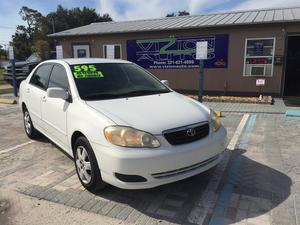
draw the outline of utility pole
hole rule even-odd
[[[55,24],[54,17],[51,17],[52,28],[52,32],[55,33]]]

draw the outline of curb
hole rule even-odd
[[[17,103],[16,99],[12,99],[0,98],[0,104],[17,104]]]
[[[286,116],[293,117],[300,117],[300,110],[287,110],[286,112]]]

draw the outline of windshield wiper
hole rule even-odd
[[[128,97],[136,96],[147,95],[158,94],[171,92],[168,90],[135,90],[137,91],[133,91],[125,93],[123,94],[126,95]]]
[[[119,94],[113,93],[95,93],[93,94],[86,95],[82,98],[85,100],[98,100],[109,99],[123,97],[125,96]]]
[[[101,100],[105,99],[122,98],[138,96],[148,95],[166,93],[171,92],[168,90],[136,90],[134,91],[122,93],[95,93],[87,95],[86,95],[83,97],[81,97],[85,100]]]

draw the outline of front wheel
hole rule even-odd
[[[95,156],[92,148],[90,144],[86,138],[85,137],[81,137],[76,140],[76,141],[74,145],[74,158],[76,171],[79,179],[82,185],[88,190],[92,192],[94,192],[98,191],[102,189],[106,186],[106,183],[102,180],[100,170]]]
[[[38,138],[40,134],[35,128],[33,125],[30,115],[27,109],[28,108],[25,108],[23,114],[24,126],[26,134],[30,139],[34,139]]]

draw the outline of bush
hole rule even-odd
[[[38,54],[39,57],[43,60],[45,60],[49,58],[50,54],[50,47],[48,42],[44,40],[37,40],[32,47],[32,51]]]

